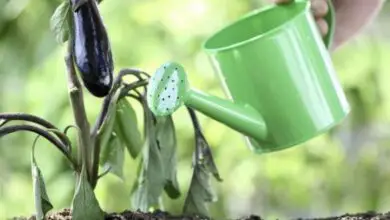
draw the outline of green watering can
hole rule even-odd
[[[194,89],[189,86],[185,69],[178,63],[170,62],[161,66],[152,77],[148,85],[147,100],[149,108],[157,116],[163,116],[170,115],[183,104],[200,112],[218,121],[243,134],[252,150],[257,153],[273,152],[302,143],[328,130],[338,124],[348,115],[350,108],[336,75],[327,47],[330,47],[334,30],[334,10],[329,0],[330,11],[326,18],[330,27],[329,34],[322,39],[310,10],[310,1],[297,1],[286,5],[270,5],[249,14],[219,31],[205,42],[204,47],[219,78],[228,99],[219,98]]]

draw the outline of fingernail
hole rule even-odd
[[[321,17],[325,16],[328,12],[329,8],[326,0],[312,0],[311,5],[311,9],[314,15],[314,17],[318,18]]]
[[[324,36],[328,33],[329,29],[329,27],[327,23],[324,19],[319,19],[317,20],[316,21],[317,25],[320,32],[322,36]]]

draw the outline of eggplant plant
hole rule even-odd
[[[64,0],[53,13],[50,23],[53,33],[60,44],[67,43],[67,49],[64,60],[66,68],[68,92],[75,123],[62,130],[41,117],[25,113],[0,113],[0,138],[16,132],[25,131],[37,134],[32,149],[31,163],[36,219],[44,219],[48,212],[54,208],[46,191],[43,175],[39,167],[39,161],[34,152],[39,136],[47,139],[67,160],[75,175],[76,186],[71,207],[72,219],[77,220],[92,219],[96,220],[105,219],[106,212],[102,210],[94,194],[94,190],[98,181],[109,173],[122,178],[124,170],[124,157],[127,152],[134,159],[141,157],[137,172],[138,176],[131,191],[131,209],[144,212],[162,209],[161,202],[162,193],[166,193],[171,199],[176,199],[183,195],[177,180],[176,156],[177,144],[174,121],[171,116],[156,116],[148,109],[146,94],[150,75],[142,70],[131,68],[120,69],[114,77],[114,66],[109,38],[98,9],[98,0]],[[195,139],[192,180],[183,207],[183,213],[208,217],[207,203],[216,199],[210,184],[212,176],[222,182],[213,159],[210,147],[202,133],[195,111],[187,107],[188,112],[193,124]],[[103,99],[100,112],[93,125],[88,121],[83,96],[83,88],[91,95]],[[144,128],[143,132],[139,132],[136,113],[129,99],[133,99],[142,106]],[[66,132],[73,127],[77,130],[77,143],[72,143]],[[125,76],[134,76],[135,80],[128,82]]]

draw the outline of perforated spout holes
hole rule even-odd
[[[186,74],[183,67],[179,63],[170,62],[165,64],[158,68],[156,72],[151,78],[147,88],[147,99],[148,105],[151,111],[157,116],[164,116],[172,114],[175,111],[182,105],[188,88],[188,83]]]

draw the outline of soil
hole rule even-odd
[[[105,220],[207,220],[207,218],[203,218],[199,216],[173,216],[166,212],[160,211],[158,210],[152,213],[145,213],[137,211],[134,212],[130,211],[125,211],[121,213],[114,213],[106,214]],[[366,212],[364,213],[346,214],[339,216],[323,218],[317,218],[305,219],[301,218],[295,220],[390,220],[390,212],[386,213]],[[65,209],[61,211],[48,214],[47,220],[72,220],[70,209]],[[246,216],[236,220],[265,220],[259,216],[255,215]],[[21,217],[17,217],[10,220],[35,220],[37,219],[33,216],[29,218]]]

